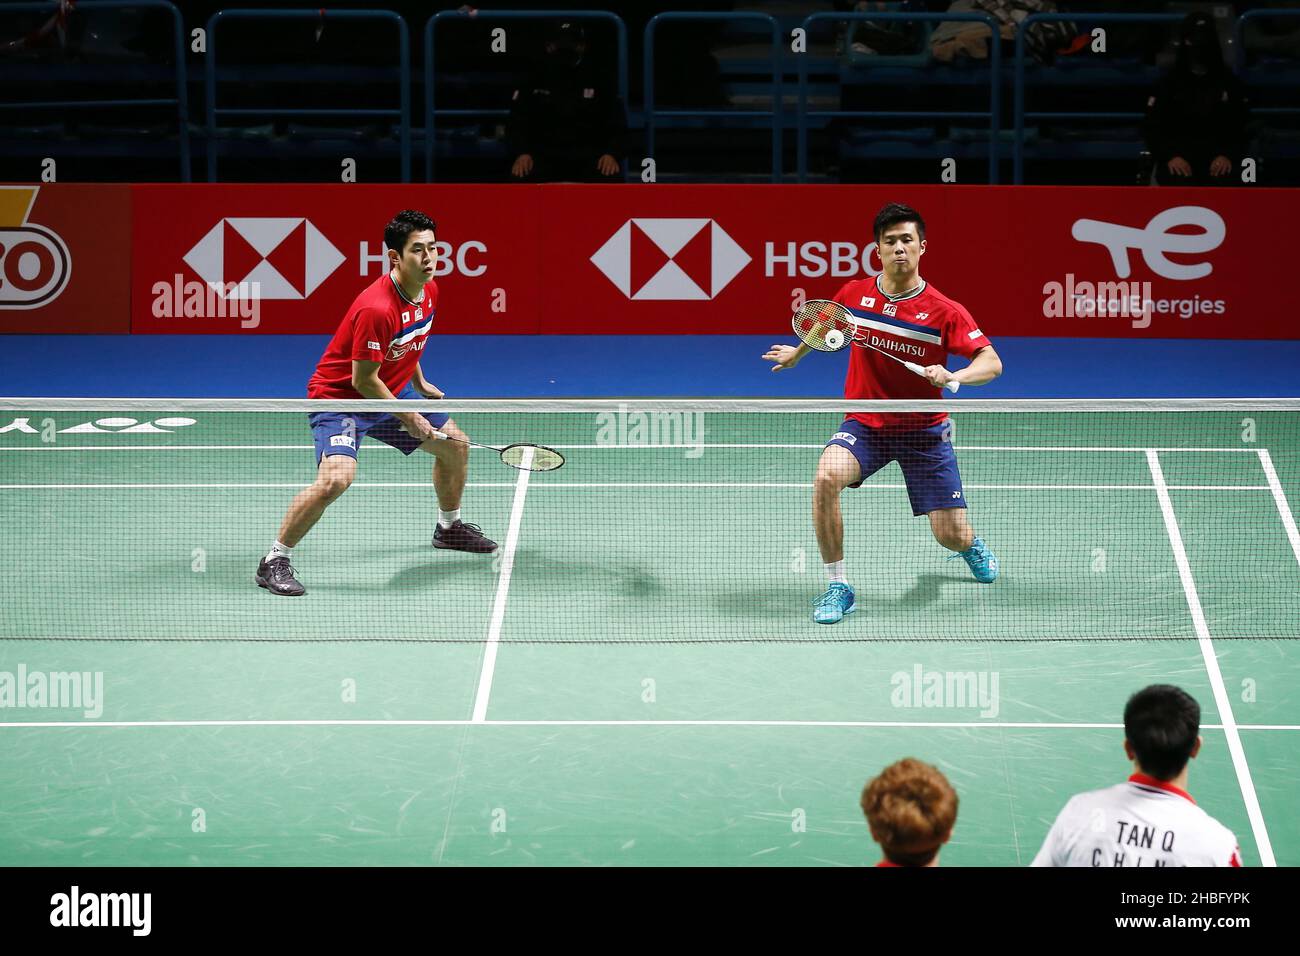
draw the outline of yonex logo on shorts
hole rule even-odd
[[[856,443],[856,436],[847,432],[837,432],[832,437],[830,441],[840,440],[852,445]]]
[[[346,446],[355,448],[355,440],[353,436],[343,434],[331,436],[330,443],[333,446]]]

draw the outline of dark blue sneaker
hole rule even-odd
[[[855,611],[856,607],[854,591],[848,585],[840,583],[831,583],[826,592],[813,602],[814,606],[813,620],[821,624],[833,624],[838,622],[846,615]]]
[[[960,557],[965,560],[976,580],[981,583],[988,584],[993,582],[999,576],[999,561],[980,537],[976,537],[969,549],[949,555],[949,559]]]

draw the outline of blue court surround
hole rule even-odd
[[[772,373],[760,357],[774,341],[796,342],[792,336],[432,336],[421,363],[428,378],[453,397],[586,397],[635,396],[840,397],[847,355],[810,355],[797,369]],[[121,397],[304,397],[306,383],[329,338],[322,335],[30,336],[0,336],[0,394],[11,396]],[[994,342],[1004,361],[1005,375],[988,386],[959,393],[982,398],[1150,397],[1288,397],[1300,395],[1300,340],[1251,341],[1000,338]]]

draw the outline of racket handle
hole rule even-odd
[[[925,371],[923,367],[915,363],[904,361],[904,365],[911,371],[920,376],[925,377]],[[950,381],[942,387],[950,392],[955,394],[960,387],[960,383],[956,381]]]
[[[434,437],[439,439],[446,440],[449,436],[445,433],[435,429],[433,432]]]

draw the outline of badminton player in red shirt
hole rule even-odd
[[[323,400],[401,399],[442,398],[444,394],[424,377],[419,363],[435,313],[439,289],[432,279],[436,263],[435,222],[423,213],[407,209],[397,214],[383,231],[390,271],[364,289],[352,304],[308,383],[308,398]],[[299,596],[306,593],[290,564],[293,549],[355,478],[359,443],[368,435],[409,455],[418,449],[434,456],[433,483],[439,505],[438,523],[433,538],[433,547],[490,554],[498,545],[484,536],[478,526],[460,521],[460,507],[467,469],[467,435],[445,414],[411,412],[360,414],[324,410],[310,415],[318,469],[316,480],[293,499],[272,548],[259,565],[254,582],[276,595]],[[435,430],[455,440],[438,438]]]
[[[874,234],[882,264],[880,276],[848,282],[834,297],[866,331],[869,344],[924,367],[924,378],[869,348],[851,348],[844,395],[846,399],[937,399],[949,380],[972,386],[987,383],[1002,373],[1001,360],[965,308],[921,279],[918,263],[926,248],[924,220],[914,208],[892,202],[881,209],[874,222]],[[816,534],[829,581],[828,589],[814,604],[814,621],[831,625],[856,609],[854,592],[847,580],[843,549],[843,527],[839,497],[845,487],[859,487],[863,481],[895,459],[901,466],[914,516],[927,515],[935,540],[964,558],[976,580],[988,584],[997,578],[999,562],[971,527],[946,413],[851,413],[824,447],[816,474],[813,507]],[[774,345],[762,358],[775,363],[774,371],[794,367],[809,350],[809,346]],[[969,366],[950,373],[944,363],[949,352],[971,359]]]

